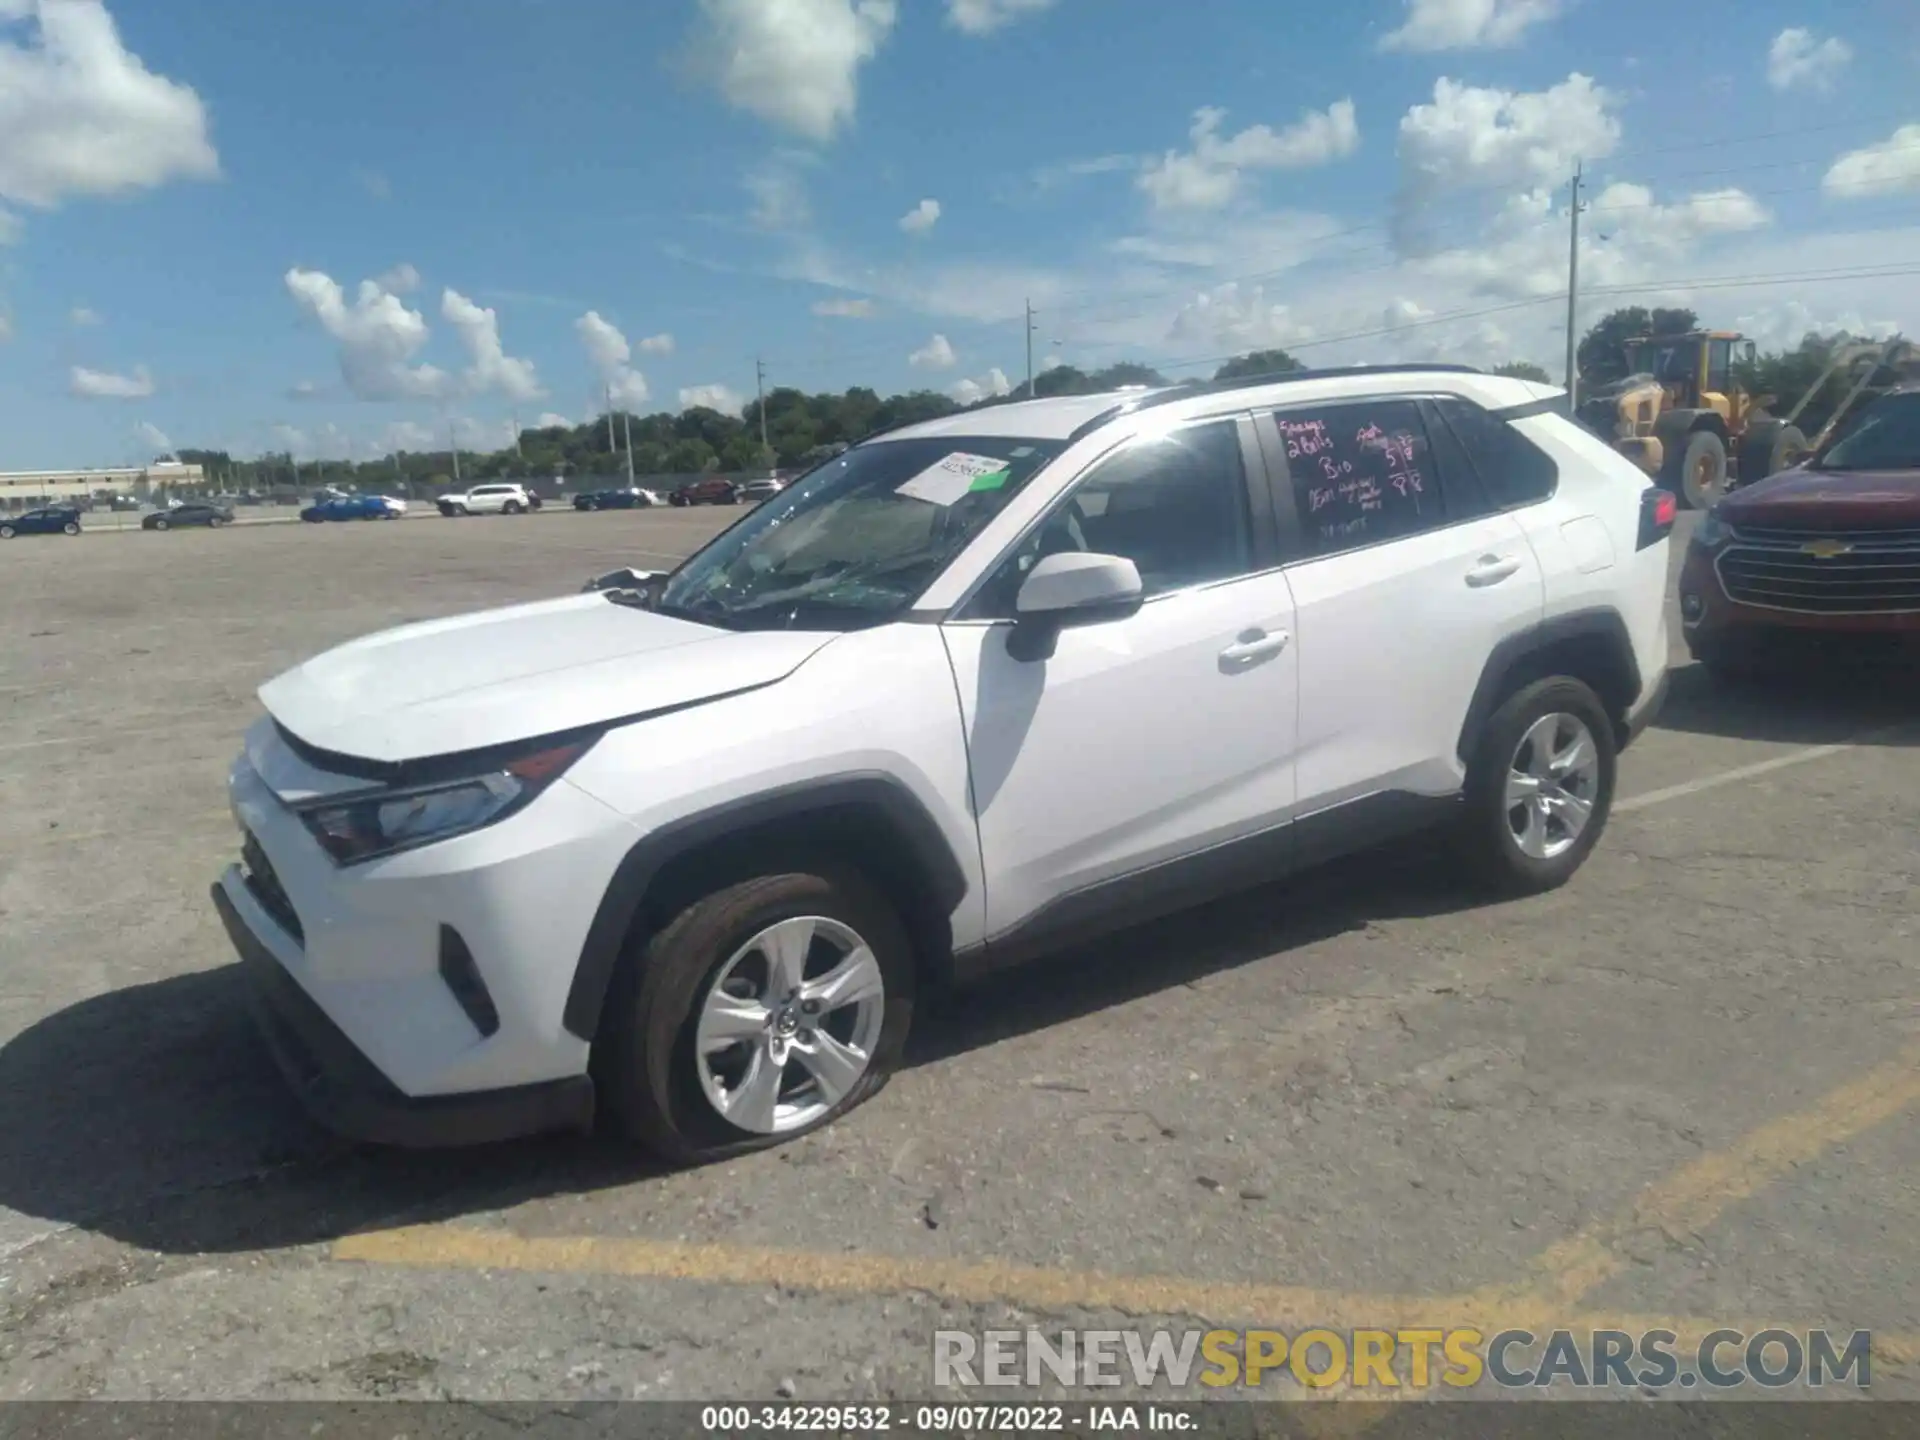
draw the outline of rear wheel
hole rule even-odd
[[[0,524],[0,540],[9,539],[13,538],[17,534],[15,527],[9,524]]]
[[[1742,440],[1740,455],[1740,479],[1743,484],[1755,482],[1801,463],[1808,455],[1810,447],[1804,434],[1795,426],[1779,420],[1765,420],[1753,425]]]
[[[170,527],[170,523],[165,517],[155,518],[152,528],[157,531],[167,531]]]
[[[522,513],[523,508],[517,501],[509,500],[503,506],[503,513],[509,515],[516,515]]]
[[[875,888],[854,872],[768,874],[727,886],[695,901],[626,958],[608,1003],[608,1028],[593,1050],[595,1083],[619,1129],[667,1159],[690,1164],[775,1145],[825,1125],[877,1093],[899,1062],[913,1015],[914,974],[910,942],[897,912]]]
[[[1705,510],[1726,492],[1728,475],[1726,447],[1718,434],[1709,430],[1699,430],[1688,435],[1680,457],[1677,485],[1682,500],[1690,509]]]
[[[228,523],[226,519],[217,516],[209,519],[209,527],[217,529],[222,527]]]
[[[1508,698],[1488,720],[1467,771],[1461,855],[1477,876],[1494,890],[1509,895],[1536,894],[1562,886],[1582,864],[1601,835],[1610,812],[1616,777],[1615,731],[1601,702],[1589,686],[1570,677],[1556,677],[1535,682]]]
[[[68,521],[62,526],[63,533],[69,536],[77,536],[80,532],[80,527],[78,523],[74,521]]]

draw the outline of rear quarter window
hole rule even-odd
[[[1471,465],[1489,502],[1495,509],[1506,510],[1535,504],[1552,497],[1558,487],[1558,467],[1554,459],[1512,425],[1498,419],[1477,404],[1454,396],[1435,399],[1432,404]]]

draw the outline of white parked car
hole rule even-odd
[[[739,495],[741,499],[754,502],[761,502],[779,495],[787,487],[787,481],[774,477],[765,477],[744,482],[739,488]]]
[[[229,783],[244,848],[213,897],[260,993],[272,1043],[314,1113],[348,1135],[401,1144],[461,1143],[605,1121],[667,1156],[691,1161],[776,1142],[826,1123],[879,1090],[938,982],[974,979],[1080,940],[1424,828],[1496,893],[1542,892],[1568,880],[1603,833],[1619,754],[1659,706],[1667,674],[1666,574],[1675,498],[1560,413],[1565,397],[1548,387],[1447,367],[1401,367],[1140,394],[1042,399],[917,424],[870,439],[815,469],[667,575],[627,572],[575,596],[407,626],[327,652],[271,681]]]
[[[449,517],[484,514],[519,514],[540,508],[539,500],[524,485],[517,483],[488,483],[474,486],[463,493],[455,492],[441,495],[436,502],[441,513]]]

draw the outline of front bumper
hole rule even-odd
[[[1682,569],[1679,585],[1683,630],[1691,649],[1778,646],[1783,649],[1802,645],[1811,652],[1840,636],[1863,652],[1889,647],[1897,649],[1920,643],[1920,611],[1823,611],[1778,608],[1737,602],[1729,596],[1715,567],[1714,553],[1690,544]]]
[[[212,898],[246,973],[250,1007],[280,1071],[310,1114],[326,1128],[347,1138],[398,1147],[429,1148],[486,1144],[551,1131],[591,1129],[594,1115],[594,1085],[585,1075],[498,1090],[411,1098],[396,1088],[311,999],[248,926],[220,883],[213,885]]]

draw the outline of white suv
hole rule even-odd
[[[442,514],[450,517],[475,514],[519,514],[539,507],[539,503],[521,483],[489,483],[475,486],[463,493],[449,493],[438,497],[437,506]]]
[[[1664,600],[1674,498],[1565,417],[1559,391],[1457,367],[1321,372],[1236,385],[1004,404],[894,430],[827,461],[666,575],[632,573],[588,593],[402,628],[345,645],[273,680],[229,782],[245,851],[213,889],[284,1067],[320,1118],[348,1135],[408,1145],[479,1141],[608,1118],[627,1134],[683,1162],[772,1143],[824,1124],[874,1093],[900,1058],[917,1000],[993,969],[1427,826],[1498,891],[1537,892],[1565,882],[1599,838],[1613,795],[1616,756],[1659,704],[1669,655]]]

